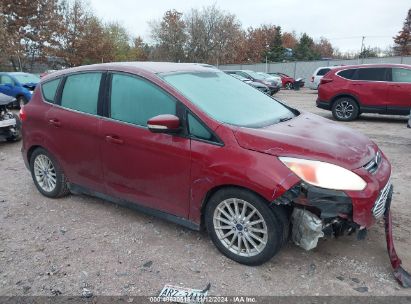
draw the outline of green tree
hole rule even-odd
[[[304,33],[303,33],[299,41],[294,50],[294,55],[295,59],[300,60],[317,60],[321,58],[320,54],[319,53],[315,51],[314,47],[315,45],[313,40],[308,34]]]
[[[272,38],[271,46],[268,52],[267,53],[267,57],[269,61],[276,62],[280,62],[284,60],[284,57],[285,49],[283,46],[283,42],[281,28],[282,27],[278,26],[276,27],[275,28],[275,34],[273,40]]]
[[[408,10],[407,16],[402,29],[394,39],[395,45],[394,50],[396,55],[403,56],[411,55],[411,9]]]

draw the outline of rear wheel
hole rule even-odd
[[[284,227],[275,210],[270,209],[266,201],[254,193],[238,188],[226,188],[217,192],[212,196],[207,204],[205,212],[205,220],[208,232],[215,246],[225,255],[231,259],[240,263],[248,265],[259,265],[271,259],[280,249],[284,241]]]
[[[46,150],[42,148],[38,148],[32,153],[30,160],[30,168],[33,180],[38,190],[44,195],[51,198],[55,198],[64,196],[70,193],[69,191],[66,178],[61,168],[52,156]]]
[[[351,121],[357,119],[359,115],[359,109],[358,105],[355,100],[349,97],[343,97],[336,100],[333,105],[332,110],[333,117],[337,120],[342,121]]]

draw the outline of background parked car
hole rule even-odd
[[[271,95],[272,95],[278,92],[281,88],[276,82],[267,80],[264,76],[259,74],[256,72],[249,70],[226,70],[228,71],[223,71],[229,74],[236,74],[252,80],[252,81],[261,83],[267,86],[270,90]]]
[[[265,85],[259,82],[255,82],[249,79],[237,74],[229,74],[229,75],[234,77],[252,86],[266,94],[269,94],[270,96],[270,89]]]
[[[320,81],[326,73],[327,73],[333,68],[331,67],[318,67],[314,72],[309,83],[309,88],[315,90],[317,90],[320,83]]]
[[[21,122],[19,117],[8,108],[15,102],[15,98],[4,94],[0,93],[0,139],[4,139],[8,141],[17,141],[21,139]]]
[[[34,90],[37,84],[41,79],[37,76],[32,74],[20,72],[11,72],[7,73],[2,71],[0,74],[0,92],[6,95],[11,96],[16,98],[16,105],[21,106],[27,103],[31,98]]]
[[[408,122],[407,127],[410,128],[411,128],[411,111],[410,109],[410,113]]]
[[[278,72],[273,72],[275,73],[268,73],[268,74],[281,77],[282,83],[283,88],[290,90],[294,88],[294,84],[296,80],[292,77],[286,74]],[[305,83],[304,82],[302,78],[297,79],[300,83],[300,87],[303,87]]]
[[[282,82],[281,77],[262,72],[256,72],[259,74],[263,76],[267,81],[276,82],[279,87],[281,88],[282,86]]]
[[[324,109],[331,110],[335,119],[345,121],[350,121],[355,119],[362,113],[372,113],[398,115],[408,115],[411,108],[411,65],[382,64],[368,65],[346,66],[333,69],[326,74],[321,80],[318,92],[317,107]]]

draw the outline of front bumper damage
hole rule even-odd
[[[328,190],[308,185],[304,183],[300,183],[290,189],[272,203],[274,205],[286,205],[293,206],[293,210],[291,216],[292,229],[291,230],[291,237],[294,243],[306,250],[310,250],[316,247],[319,238],[326,236],[333,236],[337,237],[346,233],[351,234],[357,231],[357,239],[364,239],[366,234],[366,227],[360,225],[354,222],[353,217],[353,206],[351,198],[342,191]],[[390,208],[392,199],[393,187],[389,182],[381,192],[381,194],[377,201],[380,202],[380,196],[385,195],[384,212],[380,212],[383,217],[385,224],[385,233],[388,253],[393,270],[394,276],[401,286],[407,288],[411,287],[411,277],[409,273],[401,267],[402,263],[395,250],[392,232],[392,220]],[[373,218],[367,222],[374,222],[375,206],[369,210],[369,216]]]

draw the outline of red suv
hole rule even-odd
[[[307,250],[315,247],[318,239],[326,233],[338,234],[345,230],[365,229],[388,212],[392,191],[390,179],[391,165],[375,143],[357,132],[313,114],[299,112],[219,70],[195,64],[147,63],[116,63],[87,66],[58,71],[45,77],[37,87],[31,102],[20,111],[23,124],[23,157],[38,190],[47,197],[56,198],[72,193],[84,193],[131,207],[195,229],[205,226],[218,249],[233,260],[250,265],[260,264],[271,258],[289,238],[292,220],[292,240]]]
[[[348,121],[355,120],[362,113],[371,113],[401,115],[408,115],[411,108],[411,65],[400,65],[386,64],[384,65],[369,65],[345,66],[333,69],[324,76],[320,83],[317,102],[317,107],[324,109],[331,110],[335,119],[343,121]]]

